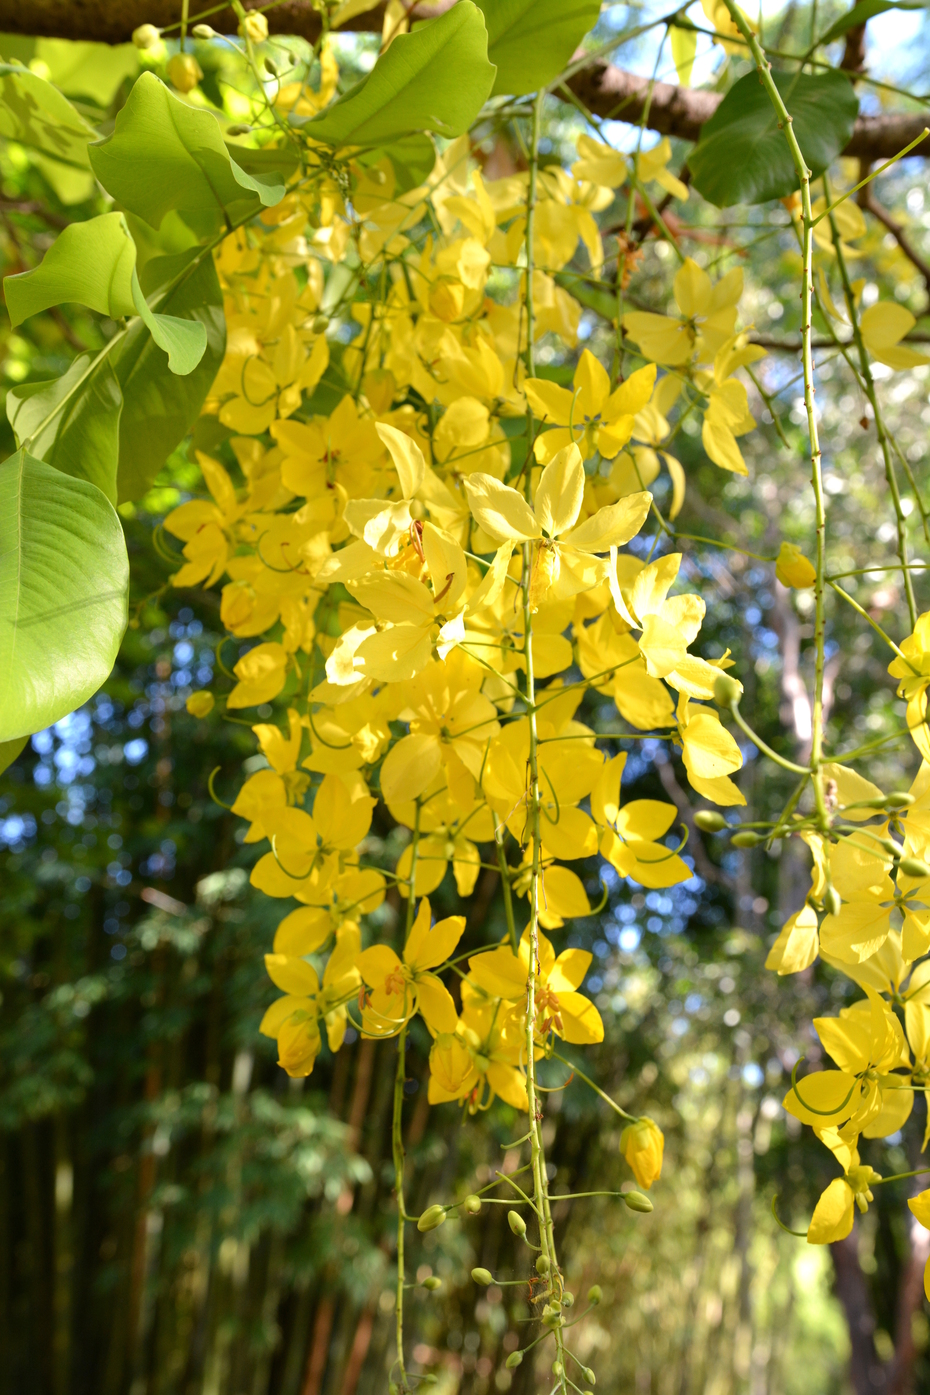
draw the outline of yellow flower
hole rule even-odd
[[[782,541],[776,563],[776,577],[786,588],[805,589],[815,584],[817,575],[816,570],[796,545],[786,541]]]
[[[620,783],[627,756],[620,753],[605,764],[591,794],[592,815],[603,830],[600,841],[600,851],[622,876],[629,876],[641,885],[652,888],[668,887],[689,879],[693,873],[680,857],[658,841],[669,829],[678,814],[674,805],[642,798],[620,806]]]
[[[916,325],[915,317],[903,306],[895,302],[885,301],[876,303],[863,312],[860,321],[860,328],[863,340],[872,357],[894,370],[903,370],[930,363],[930,357],[907,346],[903,346],[899,343]]]
[[[470,1113],[487,1108],[496,1095],[516,1109],[526,1111],[528,1106],[525,1082],[519,1066],[524,1057],[523,1015],[509,1004],[491,998],[465,980],[462,985],[462,1013],[453,1033],[441,1033],[435,1039],[430,1052],[430,1074],[428,1097],[430,1104],[453,1100],[463,1100]]]
[[[215,704],[214,694],[207,690],[198,690],[190,695],[186,703],[186,709],[190,715],[199,718],[204,718],[212,711]]]
[[[922,1192],[916,1197],[908,1200],[908,1206],[919,1223],[925,1228],[930,1229],[930,1188]],[[924,1289],[926,1297],[930,1300],[930,1258],[928,1258],[924,1271]]]
[[[655,382],[656,370],[653,364],[638,370],[612,392],[608,373],[590,351],[585,348],[581,355],[573,377],[573,392],[545,379],[527,379],[523,386],[530,408],[545,422],[555,424],[557,429],[538,435],[534,448],[536,459],[545,465],[561,450],[573,443],[577,444],[584,458],[589,459],[597,449],[604,458],[613,459],[633,434],[635,416],[648,404]]]
[[[672,156],[671,144],[666,136],[648,151],[640,151],[636,157],[636,173],[641,184],[656,182],[668,193],[685,202],[689,196],[689,190],[683,182],[670,173],[666,167]]]
[[[699,362],[709,361],[733,334],[737,315],[736,307],[743,290],[743,271],[736,267],[713,286],[706,272],[688,257],[673,279],[673,291],[681,316],[674,318],[649,312],[629,312],[623,316],[624,329],[646,357],[658,364],[681,365],[695,358]]]
[[[664,1148],[664,1137],[658,1125],[649,1117],[644,1116],[625,1127],[621,1135],[620,1148],[639,1185],[647,1190],[661,1176]]]
[[[419,1011],[433,1035],[455,1031],[457,1015],[452,997],[439,978],[429,971],[444,963],[454,951],[465,928],[465,917],[459,916],[447,917],[430,929],[431,915],[429,900],[423,897],[401,958],[387,945],[374,945],[360,953],[355,963],[369,991],[365,996],[362,1018],[364,1036],[385,1037],[396,1035],[415,1012]]]
[[[852,1230],[855,1205],[864,1213],[874,1198],[870,1189],[872,1182],[881,1180],[880,1174],[867,1165],[855,1165],[844,1176],[831,1182],[818,1200],[807,1234],[808,1243],[813,1244],[833,1243],[846,1238]],[[853,1153],[857,1160],[859,1153]]]
[[[538,965],[535,990],[536,1021],[535,1030],[538,1039],[543,1041],[550,1032],[571,1043],[587,1044],[603,1040],[603,1024],[597,1009],[589,999],[577,991],[591,963],[592,955],[579,949],[566,949],[557,958],[548,937],[540,933],[538,937]],[[492,998],[518,1000],[525,996],[530,965],[530,938],[528,928],[521,937],[518,955],[506,946],[474,956],[468,960],[471,980]]]
[[[345,1003],[357,993],[360,977],[355,965],[360,941],[358,925],[347,921],[337,932],[337,941],[324,972],[322,988],[315,969],[300,956],[277,952],[265,956],[266,971],[276,986],[283,989],[286,996],[275,1001],[265,1013],[259,1028],[263,1034],[278,1039],[279,1063],[292,1077],[303,1077],[310,1074],[321,1045],[319,1018],[324,1017],[330,1049],[336,1052],[342,1044],[347,1017]]]
[[[326,775],[316,794],[312,816],[302,809],[286,807],[262,808],[262,823],[274,849],[259,860],[251,873],[251,883],[267,895],[281,897],[313,893],[317,902],[325,894],[338,873],[342,871],[349,855],[368,833],[375,800],[368,795],[366,786],[357,778]]]
[[[235,666],[233,671],[238,681],[227,699],[227,706],[231,708],[254,706],[269,702],[280,693],[285,683],[288,664],[288,654],[280,643],[272,641],[260,644],[251,649]]]

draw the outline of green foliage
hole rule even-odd
[[[70,102],[48,82],[27,70],[7,64],[0,64],[0,136],[15,140],[29,149],[78,170],[88,171],[90,167],[87,147],[95,132]]]
[[[223,141],[214,115],[193,109],[179,100],[152,73],[144,73],[134,86],[125,107],[119,112],[113,134],[90,147],[90,160],[96,176],[117,202],[157,229],[172,209],[206,236],[224,222],[237,223],[264,206],[274,206],[284,195],[284,184],[275,170],[264,177],[249,174],[233,159]]]
[[[818,46],[828,44],[843,36],[851,29],[865,24],[871,18],[893,9],[902,10],[921,10],[927,7],[918,0],[859,0],[856,4],[831,25],[818,41]]]
[[[536,91],[554,79],[568,63],[582,39],[597,22],[600,10],[599,0],[478,0],[488,28],[488,60],[498,67],[492,94],[521,95]]]
[[[710,202],[721,208],[739,203],[756,204],[788,196],[799,186],[784,134],[779,128],[776,113],[755,71],[735,82],[709,121],[702,128],[700,141],[688,157],[695,187]],[[829,69],[812,77],[799,72],[772,72],[772,77],[789,110],[800,148],[814,177],[819,176],[849,140],[858,111],[858,99],[846,75]]]
[[[57,720],[91,697],[110,672],[126,625],[128,562],[120,521],[103,492],[86,480],[72,478],[21,450],[0,465],[0,742],[15,740]]]
[[[437,19],[407,35],[399,35],[375,65],[370,74],[326,110],[303,125],[304,133],[334,147],[381,145],[416,132],[433,131],[447,137],[459,136],[470,127],[492,88],[495,73],[487,54],[488,37],[482,13],[471,0],[462,0]]]
[[[132,280],[135,268],[136,250],[122,214],[113,212],[65,227],[37,268],[4,279],[4,293],[12,324],[16,326],[28,317],[52,306],[75,302],[114,319],[133,314],[137,309],[134,303]]]
[[[115,506],[117,499],[117,474],[119,455],[119,427],[123,401],[119,383],[108,358],[89,373],[96,355],[87,352],[77,356],[65,374],[50,381],[30,383],[8,390],[6,409],[18,446],[28,442],[31,454],[66,474],[95,484]]]

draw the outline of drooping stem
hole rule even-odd
[[[814,624],[815,660],[810,767],[818,825],[824,833],[829,828],[823,781],[823,699],[825,663],[826,513],[819,434],[814,401],[815,395],[812,349],[813,243],[813,223],[810,184],[811,174],[794,131],[792,118],[772,76],[771,67],[759,42],[734,0],[724,0],[730,14],[750,49],[762,84],[777,114],[779,126],[783,131],[797,176],[801,198],[802,304],[802,358],[805,406],[810,446],[811,478],[815,509],[816,550],[815,611]]]
[[[407,1030],[405,1022],[398,1035],[398,1050],[394,1089],[392,1120],[392,1149],[397,1207],[397,1240],[396,1305],[395,1310],[397,1366],[399,1370],[399,1387],[405,1392],[408,1388],[404,1356],[404,1315],[403,1304],[405,1284],[405,1237],[406,1211],[404,1191],[405,1156],[402,1133],[402,1117],[406,1071],[405,1061]],[[420,827],[420,803],[417,799],[411,845],[411,859],[404,936],[404,945],[409,937],[413,922]]]

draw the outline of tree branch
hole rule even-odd
[[[595,60],[572,75],[565,85],[594,115],[638,125],[646,112],[646,127],[658,133],[690,141],[697,141],[701,128],[722,101],[720,94],[658,82],[650,86],[650,81],[602,60]],[[179,23],[182,0],[0,0],[0,31],[26,35],[100,41],[113,44],[128,42],[136,26],[150,22],[161,28]],[[899,112],[859,117],[843,154],[872,162],[890,159],[918,136],[927,123],[921,114]],[[319,14],[310,0],[284,0],[266,11],[270,32],[292,34],[315,41],[320,31]],[[347,21],[345,30],[381,32],[385,5],[381,4]],[[235,33],[238,21],[230,7],[208,17],[212,26],[220,32]],[[412,9],[412,18],[427,18],[448,8],[448,0],[425,0]],[[912,156],[930,156],[930,136],[911,152]],[[195,20],[202,6],[195,0],[191,7],[191,23]],[[258,8],[260,0],[244,0],[246,9]]]

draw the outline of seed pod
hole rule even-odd
[[[707,809],[703,809],[696,812],[694,816],[694,821],[697,827],[703,831],[709,833],[719,832],[727,827],[727,822],[724,816],[716,811]]]
[[[482,1286],[487,1287],[493,1283],[493,1276],[490,1271],[482,1267],[476,1267],[471,1270],[471,1276],[474,1282]]]
[[[842,906],[842,900],[835,887],[831,885],[826,888],[823,898],[824,909],[831,915],[838,915]]]
[[[600,1285],[596,1284],[591,1286],[587,1295],[587,1299],[589,1303],[596,1306],[602,1301],[603,1295]]]
[[[515,1350],[506,1358],[505,1365],[505,1369],[513,1370],[519,1367],[523,1360],[523,1352],[520,1350]]]
[[[899,792],[893,792],[887,795],[880,801],[876,801],[876,807],[899,808],[907,807],[914,803],[914,797],[910,792],[901,791]]]
[[[442,1225],[446,1219],[446,1210],[444,1206],[435,1203],[422,1213],[417,1222],[418,1231],[424,1232],[432,1230]]]
[[[133,31],[132,42],[140,50],[152,49],[160,40],[160,30],[151,24],[142,24]]]
[[[507,1217],[508,1223],[511,1230],[515,1235],[521,1238],[525,1238],[526,1232],[526,1224],[520,1214],[513,1210],[509,1210]]]
[[[216,32],[209,24],[199,23],[192,28],[191,32],[194,38],[205,41],[210,40],[218,36]]]
[[[481,1200],[479,1196],[472,1194],[464,1198],[463,1207],[464,1211],[470,1215],[477,1215],[481,1209]]]
[[[178,53],[173,56],[167,65],[166,72],[170,81],[177,91],[185,94],[193,90],[203,78],[203,72],[193,55],[186,53]]]
[[[713,691],[714,700],[721,707],[728,710],[733,708],[738,704],[741,692],[740,686],[735,680],[725,673],[721,673],[715,680]]]
[[[649,1197],[639,1191],[633,1190],[623,1194],[623,1199],[628,1208],[636,1212],[643,1213],[651,1213],[654,1209],[653,1203]]]
[[[899,863],[899,870],[907,876],[915,878],[926,878],[930,877],[930,867],[922,860],[912,856],[908,856],[901,859]]]
[[[596,1383],[596,1376],[593,1370],[588,1367],[582,1368],[582,1373],[586,1381],[593,1387]]]
[[[442,1280],[437,1276],[428,1276],[422,1280],[421,1286],[426,1290],[430,1292],[434,1292],[440,1289],[442,1285]]]
[[[738,848],[753,848],[763,841],[763,836],[751,830],[741,830],[733,835],[731,839],[732,845]]]
[[[535,1266],[538,1274],[542,1276],[547,1275],[550,1269],[550,1262],[547,1256],[541,1254],[536,1258]]]

